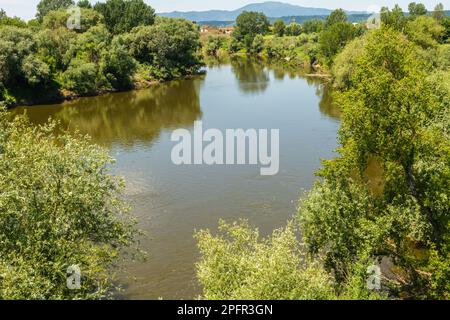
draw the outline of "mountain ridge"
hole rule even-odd
[[[329,9],[319,8],[305,7],[282,2],[270,1],[266,2],[249,4],[243,7],[231,11],[225,10],[191,11],[187,12],[176,11],[163,13],[158,13],[159,16],[175,18],[183,18],[194,21],[233,21],[244,11],[253,11],[262,12],[269,17],[274,18],[289,16],[320,16],[329,15],[333,10]],[[359,12],[347,12],[350,13],[361,13]]]

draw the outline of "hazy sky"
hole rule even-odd
[[[250,3],[266,2],[262,0],[143,0],[147,3],[154,7],[157,12],[176,11],[193,11],[191,10],[200,11],[214,9],[226,9],[224,10],[236,9]],[[414,0],[397,0],[393,1],[383,0],[291,0],[282,0],[280,1],[303,6],[322,8],[328,8],[332,9],[340,7],[349,10],[365,11],[371,7],[392,6],[397,3],[401,5],[406,10],[408,4]],[[15,15],[25,19],[31,19],[35,14],[36,10],[36,6],[39,0],[0,0],[0,7],[6,11],[8,15],[14,16]],[[448,10],[450,7],[450,0],[415,0],[417,2],[422,2],[427,6],[430,11],[437,3],[442,2]],[[91,0],[93,4],[97,0]]]

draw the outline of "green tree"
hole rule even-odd
[[[52,76],[50,68],[45,62],[35,55],[28,55],[23,61],[21,67],[22,72],[25,79],[29,85],[34,86],[42,85],[44,86],[50,82]]]
[[[364,51],[367,43],[367,36],[362,36],[364,37],[359,37],[353,40],[349,43],[346,46],[337,56],[334,61],[332,68],[333,82],[333,86],[338,89],[342,90],[349,89],[352,85],[352,77],[355,70],[356,64],[355,66],[356,61],[361,55]]]
[[[83,95],[92,94],[98,89],[98,75],[99,67],[95,63],[89,62],[84,61],[79,59],[73,59],[70,64],[67,70],[63,73],[61,77],[62,87],[77,94]]]
[[[301,25],[297,23],[293,22],[294,23],[291,23],[287,26],[286,27],[285,34],[289,36],[298,36],[302,33],[303,29]]]
[[[244,46],[247,50],[251,50],[254,38],[259,34],[264,35],[268,33],[269,29],[270,23],[268,19],[263,13],[245,11],[239,15],[236,20],[236,27],[233,33],[233,37],[237,39],[240,42],[244,44]]]
[[[81,32],[85,32],[94,26],[104,24],[104,19],[102,15],[96,11],[91,9],[81,8],[80,25],[80,29],[74,29],[74,31]],[[67,23],[70,13],[65,10],[56,10],[48,13],[43,19],[42,27],[49,29],[67,28]]]
[[[9,26],[0,29],[0,83],[7,87],[15,86],[21,84],[25,79],[22,68],[24,61],[28,56],[36,51],[36,44],[32,32],[26,29]]]
[[[51,67],[53,73],[56,73],[61,70],[65,70],[69,63],[71,57],[67,57],[68,52],[77,40],[77,35],[75,32],[63,27],[55,29],[44,29],[36,33],[34,37],[37,43],[39,56]]]
[[[212,56],[216,56],[218,52],[222,47],[223,43],[223,41],[222,37],[216,36],[217,37],[209,36],[205,45],[205,49],[207,54]]]
[[[77,2],[77,6],[81,8],[90,9],[92,9],[92,6],[89,0],[81,0]]]
[[[65,9],[75,4],[73,0],[41,0],[37,6],[37,12],[36,16],[38,20],[42,21],[45,15],[46,15],[51,11],[57,10],[60,9]]]
[[[327,63],[331,65],[331,63],[336,55],[344,48],[346,44],[357,36],[356,28],[350,23],[346,22],[339,22],[331,25],[322,31],[319,38],[320,50],[322,54],[325,58]]]
[[[436,20],[440,21],[445,18],[444,5],[441,3],[439,3],[434,9],[432,15]]]
[[[300,246],[297,240],[293,225],[289,224],[286,228],[275,231],[272,236],[265,239],[261,239],[258,231],[251,228],[245,221],[237,224],[229,225],[222,221],[219,227],[219,235],[213,236],[207,229],[196,234],[201,255],[201,259],[197,266],[197,276],[203,287],[202,299],[221,300],[300,300],[331,299],[335,298],[332,279],[322,268],[319,264],[313,262],[309,263],[302,255]]]
[[[314,20],[308,20],[303,23],[303,30],[304,32],[309,34],[312,33],[318,33],[322,31],[324,24],[324,22],[320,20],[316,19],[312,19]]]
[[[264,36],[259,34],[254,39],[251,48],[250,52],[257,54],[261,53],[264,49],[265,42],[264,40]]]
[[[54,135],[55,123],[42,126],[32,126],[22,116],[13,119],[4,112],[0,112],[0,208],[0,299],[98,299],[110,297],[114,286],[114,272],[111,267],[117,262],[120,250],[134,243],[134,223],[127,213],[127,206],[122,200],[123,182],[108,173],[112,161],[107,151],[93,145],[84,137],[65,134]],[[81,290],[68,290],[67,285],[67,269],[74,265],[78,266],[81,272]]]
[[[405,28],[405,32],[410,40],[416,43],[422,47],[426,49],[436,47],[439,43],[444,35],[445,30],[439,22],[433,18],[428,16],[420,16],[415,19],[408,22]]]
[[[408,7],[409,13],[412,16],[418,16],[425,15],[427,14],[427,10],[424,4],[421,3],[411,2]]]
[[[197,26],[193,23],[184,19],[158,18],[154,26],[143,26],[135,28],[130,34],[126,36],[127,45],[130,53],[136,60],[150,67],[150,75],[158,79],[171,79],[178,76],[195,73],[201,65],[199,58],[198,52],[200,48],[200,38]]]
[[[27,23],[23,20],[17,17],[8,17],[6,13],[3,9],[0,9],[0,28],[3,26],[11,26],[20,27],[24,28],[27,27]]]
[[[336,10],[335,10],[329,15],[325,21],[325,28],[328,28],[333,25],[339,23],[344,23],[348,21],[348,17],[344,10],[342,9],[338,9]]]
[[[105,2],[99,2],[95,4],[94,9],[101,13],[104,16],[106,25],[109,31],[113,34],[119,34],[128,32],[137,26],[148,25],[152,25],[155,20],[155,12],[153,8],[145,3],[143,0],[108,0]]]
[[[441,24],[444,28],[443,41],[448,43],[449,41],[450,43],[450,17],[445,17],[441,22]]]
[[[132,77],[137,68],[137,62],[129,53],[124,40],[122,37],[118,36],[113,39],[111,46],[102,51],[99,65],[101,66],[99,71],[106,80],[106,84],[116,89],[128,89],[132,87]]]
[[[388,259],[396,266],[390,270],[396,275],[386,285],[390,294],[419,299],[448,299],[450,291],[448,281],[443,279],[449,276],[449,203],[446,195],[450,190],[450,161],[450,148],[448,136],[450,90],[441,84],[443,79],[433,82],[427,77],[427,64],[417,58],[418,47],[398,32],[384,28],[370,33],[362,53],[354,59],[354,69],[351,73],[349,89],[334,96],[342,111],[342,126],[340,131],[341,157],[327,162],[321,173],[325,181],[319,182],[300,207],[299,218],[303,234],[311,252],[325,256],[326,267],[335,274],[337,282],[345,285],[355,273],[355,265],[379,264],[382,259]],[[369,160],[374,158],[381,165],[383,173],[382,191],[378,193],[370,189],[365,172]]]
[[[403,31],[404,28],[406,24],[407,20],[404,14],[403,10],[399,5],[395,5],[391,12],[388,7],[383,7],[381,10],[381,20],[383,24],[384,25],[392,28],[398,31]]]
[[[278,36],[280,37],[284,36],[286,29],[286,25],[283,20],[278,20],[274,23],[273,28],[273,33]]]

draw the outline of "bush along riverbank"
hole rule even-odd
[[[51,11],[41,10],[38,19],[25,22],[17,18],[10,18],[2,11],[0,18],[0,106],[8,107],[49,102],[58,102],[82,96],[90,96],[110,92],[146,87],[154,83],[184,77],[198,73],[202,65],[200,37],[198,26],[186,20],[155,17],[154,10],[141,0],[130,1],[109,1],[105,3],[81,8],[80,25],[73,28],[67,26],[70,16],[65,7]],[[131,6],[125,15],[112,2],[120,3],[124,7]]]

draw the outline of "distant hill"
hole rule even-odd
[[[279,2],[265,2],[263,3],[259,3],[251,4],[233,11],[219,10],[202,11],[181,12],[177,11],[168,13],[158,13],[159,16],[177,18],[184,18],[193,21],[202,22],[209,21],[215,21],[217,22],[222,21],[226,22],[235,21],[238,16],[244,11],[251,11],[262,12],[267,16],[273,18],[292,16],[326,16],[330,14],[332,10],[320,8],[313,8],[305,7]],[[354,12],[349,12],[349,14],[356,13]]]
[[[293,16],[273,17],[269,18],[270,22],[273,24],[275,21],[280,20],[284,21],[287,24],[294,22],[302,24],[306,21],[311,20],[325,20],[328,15],[313,15],[309,16]],[[214,20],[216,21],[196,21],[200,25],[207,25],[217,27],[227,27],[235,25],[235,21],[220,21]],[[358,22],[365,21],[371,16],[368,14],[352,14],[348,16],[348,20],[353,23],[354,22]]]
[[[294,22],[301,24],[305,22],[305,21],[317,19],[320,20],[324,20],[327,18],[328,14],[326,15],[318,15],[300,16],[296,16],[290,15],[278,17],[269,17],[271,24],[277,20],[283,20],[287,24]],[[235,25],[235,20],[224,21],[218,20],[209,20],[205,21],[199,20],[196,22],[200,25],[208,25],[218,27],[227,27]],[[348,20],[353,23],[354,22],[360,22],[365,21],[371,16],[366,13],[354,13],[348,15]],[[445,11],[446,16],[450,16],[450,11]],[[405,15],[409,15],[406,12]]]

